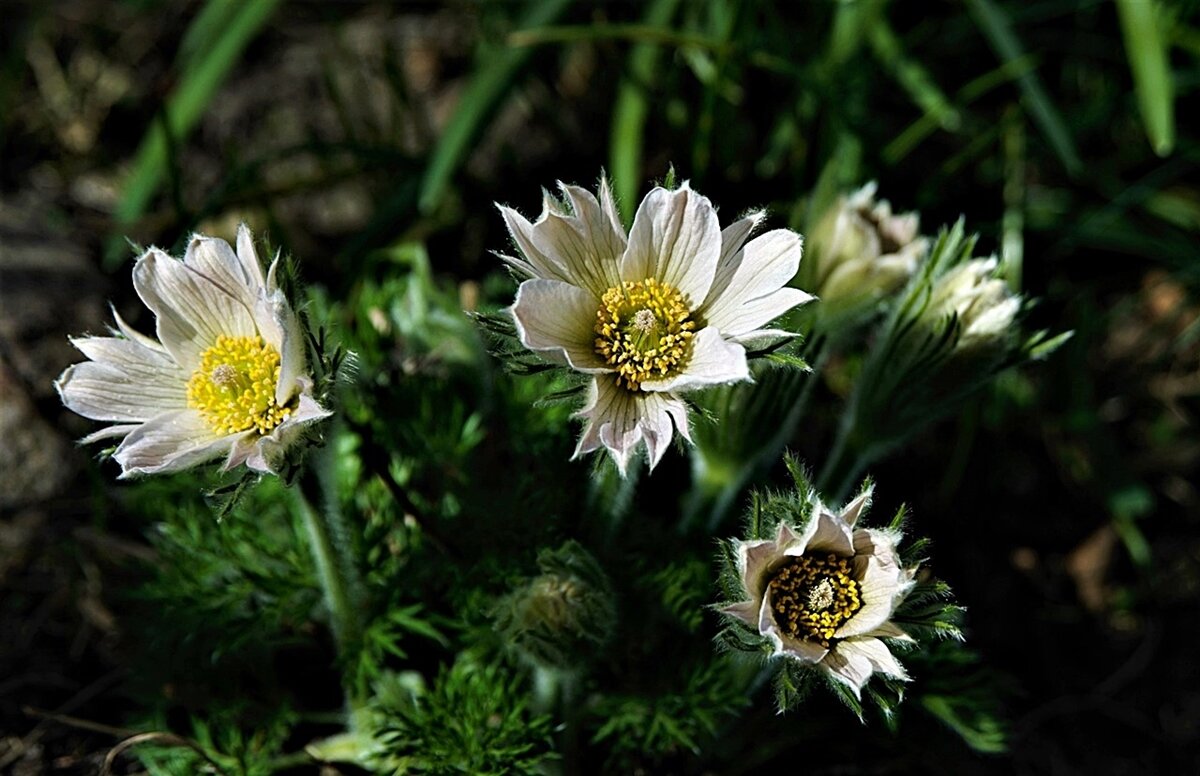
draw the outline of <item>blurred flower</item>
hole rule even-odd
[[[737,570],[747,599],[720,609],[769,640],[775,654],[814,665],[851,689],[857,697],[873,672],[903,680],[909,677],[882,639],[913,640],[890,620],[912,585],[914,570],[903,569],[896,547],[900,536],[888,530],[853,529],[856,521],[869,504],[871,494],[868,489],[835,515],[816,500],[810,520],[799,533],[785,521],[779,524],[774,540],[735,541]]]
[[[276,282],[278,258],[265,277],[247,226],[238,230],[236,254],[224,240],[197,235],[191,239],[182,262],[153,247],[137,260],[132,273],[136,291],[157,318],[157,341],[132,329],[114,312],[117,328],[110,337],[87,336],[71,340],[90,360],[67,368],[55,384],[66,407],[90,419],[115,423],[84,438],[83,443],[109,438],[122,439],[113,456],[122,468],[121,477],[175,471],[224,456],[226,470],[243,464],[258,472],[276,472],[287,447],[306,425],[331,414],[312,397],[313,381],[306,371],[303,336],[299,322]]]
[[[1007,335],[1021,306],[1021,299],[1012,293],[1003,279],[994,276],[999,262],[994,258],[970,260],[954,267],[938,278],[932,288],[925,318],[937,326],[953,315],[957,318],[959,329],[957,344],[958,349],[970,349],[999,341]]]
[[[607,576],[592,555],[576,542],[569,541],[555,549],[543,549],[538,556],[538,564],[542,572],[499,602],[496,613],[496,626],[504,641],[535,664],[547,667],[569,669],[589,660],[612,635],[616,620],[612,590]]]
[[[652,468],[660,461],[676,429],[690,441],[686,406],[679,395],[693,389],[750,379],[745,344],[789,333],[761,328],[788,310],[811,299],[808,293],[785,286],[797,272],[801,254],[801,236],[781,228],[746,241],[762,214],[752,214],[721,230],[713,204],[684,183],[679,189],[654,188],[640,204],[629,235],[623,229],[607,181],[600,182],[599,199],[580,187],[560,184],[563,202],[546,196],[542,214],[533,224],[510,208],[499,207],[521,256],[503,258],[525,277],[511,310],[522,345],[574,370],[592,376],[587,401],[579,414],[586,422],[575,456],[606,447],[623,474],[633,452],[644,441]]]
[[[897,291],[912,276],[928,247],[928,241],[919,236],[919,216],[914,212],[894,216],[889,201],[875,201],[876,184],[871,182],[849,196],[844,196],[820,218],[809,237],[810,272],[815,281],[813,289],[824,305],[848,307]]]

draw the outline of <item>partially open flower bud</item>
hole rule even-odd
[[[917,213],[893,214],[888,200],[875,201],[876,184],[870,183],[848,196],[843,196],[822,216],[809,236],[808,243],[816,293],[824,305],[844,308],[858,305],[897,291],[912,276],[928,247],[928,241],[919,236],[919,217]]]
[[[959,350],[972,349],[1001,341],[1012,329],[1013,321],[1021,306],[1021,299],[1013,294],[1003,279],[995,277],[998,260],[991,258],[972,260],[956,266],[938,279],[932,288],[930,301],[924,318],[937,326],[952,316],[957,317],[959,329],[957,344]]]

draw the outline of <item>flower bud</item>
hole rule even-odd
[[[531,579],[504,599],[498,608],[497,625],[506,638],[524,656],[540,666],[567,669],[586,661],[596,648],[608,640],[615,622],[615,609],[607,577],[592,556],[575,542],[569,542],[556,550],[543,550],[537,559],[543,574]]]
[[[840,197],[836,205],[825,212],[808,236],[808,249],[813,265],[816,293],[825,305],[850,307],[893,293],[903,286],[914,273],[928,246],[928,241],[919,236],[919,216],[915,212],[893,215],[889,201],[875,201],[876,184],[870,183],[853,194]]]
[[[1010,331],[1015,317],[1021,306],[1021,299],[1012,293],[1003,279],[995,277],[998,261],[994,258],[967,261],[953,268],[937,279],[931,291],[931,296],[924,318],[938,324],[953,315],[958,319],[959,333],[956,349],[963,350],[984,346],[998,341]]]

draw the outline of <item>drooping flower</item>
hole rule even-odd
[[[236,254],[226,241],[195,234],[180,261],[153,247],[138,259],[132,272],[135,291],[156,316],[157,340],[133,330],[114,310],[116,327],[111,336],[72,338],[72,342],[89,360],[66,368],[55,384],[66,407],[87,418],[114,423],[80,440],[85,443],[112,438],[122,439],[112,456],[122,468],[121,477],[175,471],[223,457],[225,470],[244,464],[256,472],[276,472],[286,450],[305,425],[331,415],[312,397],[313,381],[307,372],[303,335],[296,316],[276,281],[278,257],[265,276],[246,225],[238,230]]]
[[[686,403],[679,397],[689,390],[750,379],[745,345],[767,337],[789,336],[787,332],[762,327],[812,296],[785,285],[797,272],[801,254],[801,236],[783,228],[746,241],[763,216],[752,213],[721,230],[713,204],[684,184],[677,189],[655,188],[641,201],[628,236],[622,226],[607,181],[600,182],[599,198],[577,186],[560,184],[563,201],[546,196],[541,216],[533,224],[509,207],[499,207],[521,256],[502,258],[525,279],[510,310],[523,346],[591,377],[586,404],[578,414],[586,423],[575,456],[606,447],[623,474],[632,454],[644,441],[652,468],[660,461],[676,430],[690,441]]]
[[[868,489],[835,514],[817,501],[807,524],[799,532],[785,521],[779,524],[774,540],[735,541],[738,570],[746,599],[720,609],[770,640],[775,654],[812,665],[849,687],[856,697],[873,673],[880,673],[906,682],[908,676],[883,639],[906,641],[913,640],[890,619],[912,585],[914,570],[903,568],[896,548],[900,537],[889,530],[855,529],[856,521],[869,505],[870,493]]]
[[[814,280],[813,289],[824,305],[849,306],[895,292],[910,279],[928,248],[928,240],[919,236],[919,215],[914,212],[894,215],[888,200],[875,200],[876,184],[872,181],[848,196],[842,196],[818,221],[809,239],[810,275]]]
[[[1013,293],[1003,279],[996,277],[998,263],[995,258],[969,260],[954,267],[938,278],[932,289],[926,316],[936,325],[953,315],[957,317],[959,329],[957,344],[958,349],[970,349],[1003,339],[1012,329],[1012,324],[1021,307],[1021,298]]]

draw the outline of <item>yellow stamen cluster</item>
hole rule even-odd
[[[215,433],[227,434],[254,429],[261,435],[268,434],[291,414],[291,409],[277,405],[275,394],[280,372],[281,359],[277,350],[259,337],[233,337],[221,335],[216,343],[201,354],[201,363],[188,382],[187,395],[189,406],[198,410]]]
[[[696,325],[683,294],[670,285],[651,278],[641,281],[628,281],[608,289],[603,295],[594,330],[596,337],[594,343],[596,353],[617,370],[617,383],[632,391],[638,391],[643,381],[671,376],[687,362]]]
[[[772,608],[778,625],[789,637],[816,641],[827,649],[835,632],[861,608],[860,585],[851,575],[851,559],[830,553],[825,555],[806,555],[791,559],[779,569],[769,584]]]

